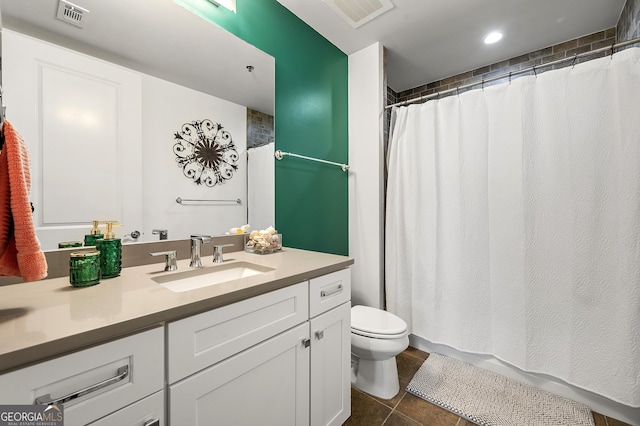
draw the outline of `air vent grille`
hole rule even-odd
[[[390,0],[328,0],[324,2],[328,5],[339,15],[355,29],[361,26],[391,9],[393,5]]]
[[[64,0],[60,0],[58,9],[57,14],[57,18],[65,22],[69,23],[78,27],[83,28],[89,11],[88,10]]]

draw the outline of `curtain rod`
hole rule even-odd
[[[616,49],[640,42],[640,37],[583,53],[553,61],[548,63],[530,67],[520,70],[495,76],[488,79],[483,79],[482,81],[459,86],[455,88],[432,94],[418,97],[390,105],[385,106],[385,110],[396,106],[400,106],[423,101],[427,101],[433,98],[437,98],[443,95],[447,95],[465,89],[481,85],[501,79],[531,72],[535,74],[537,69],[544,68],[569,61],[575,61],[580,58],[586,57],[592,55],[605,51],[610,50],[612,55]]]
[[[325,160],[292,153],[286,152],[277,149],[274,153],[275,158],[282,161],[283,156],[290,156],[304,159],[327,164],[338,166],[342,168],[342,171],[346,172],[349,168],[349,165]]]

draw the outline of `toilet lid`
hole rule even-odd
[[[351,329],[356,332],[360,332],[368,334],[387,335],[399,335],[404,333],[407,329],[407,324],[399,317],[389,312],[380,309],[358,305],[351,308]]]

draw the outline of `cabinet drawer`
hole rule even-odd
[[[130,405],[115,412],[97,421],[90,424],[90,426],[165,426],[166,424],[164,417],[164,400],[165,394],[163,390],[156,393]]]
[[[5,374],[0,377],[0,400],[4,404],[22,404],[45,403],[63,398],[68,401],[63,403],[65,426],[85,425],[162,389],[164,384],[164,334],[162,326],[154,329],[97,346]]]
[[[308,284],[304,282],[187,318],[168,324],[168,351],[168,382],[173,383],[187,376],[203,369],[285,330],[308,320]]]
[[[318,315],[344,303],[351,299],[351,280],[350,269],[344,269],[323,276],[311,279],[309,283],[309,316],[312,318]]]

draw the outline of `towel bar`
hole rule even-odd
[[[241,198],[235,199],[184,199],[180,197],[176,197],[176,203],[181,204],[185,203],[186,202],[202,203],[219,202],[225,202],[232,203],[241,204]]]

